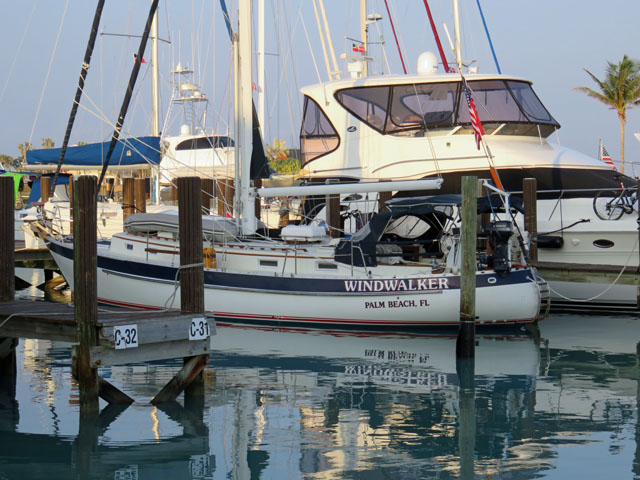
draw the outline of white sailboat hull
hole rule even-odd
[[[395,278],[339,277],[329,278],[305,275],[294,277],[223,272],[215,269],[205,269],[205,310],[214,314],[218,322],[276,325],[282,327],[362,328],[367,329],[387,328],[400,329],[458,325],[460,294],[459,275],[407,276],[400,280]],[[179,283],[175,283],[176,267],[166,263],[138,262],[134,260],[109,257],[101,246],[98,255],[98,297],[100,302],[114,305],[142,308],[179,308],[180,297]],[[477,324],[482,325],[526,324],[540,318],[544,302],[532,271],[528,269],[513,270],[502,277],[493,272],[477,272],[476,306]],[[63,274],[73,290],[73,275],[72,244],[52,240],[49,247]]]

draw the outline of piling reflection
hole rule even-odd
[[[18,347],[18,379],[13,397],[10,389],[0,391],[0,444],[0,471],[9,478],[31,471],[29,478],[366,478],[372,475],[402,478],[542,478],[551,470],[565,478],[599,475],[599,463],[611,478],[631,478],[640,474],[640,426],[637,413],[640,402],[638,320],[631,318],[585,318],[556,316],[541,324],[540,338],[526,333],[478,334],[475,362],[457,363],[455,355],[456,334],[411,336],[300,332],[218,326],[212,358],[204,376],[204,404],[171,403],[153,407],[147,402],[182,365],[181,360],[103,369],[99,372],[137,401],[124,411],[105,406],[94,422],[78,422],[77,389],[69,378],[69,346],[54,343]],[[572,456],[582,455],[583,461],[562,462],[568,447]]]

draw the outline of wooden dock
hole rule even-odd
[[[196,177],[178,178],[180,229],[182,244],[180,262],[186,266],[181,276],[181,311],[148,311],[117,309],[99,309],[97,302],[97,249],[96,208],[97,186],[95,177],[81,176],[73,181],[74,251],[74,275],[75,293],[73,305],[15,300],[14,279],[16,265],[33,266],[27,262],[49,262],[49,251],[15,251],[13,204],[13,180],[9,177],[0,177],[0,383],[16,386],[16,348],[18,337],[68,341],[76,344],[72,350],[72,374],[79,384],[80,416],[94,416],[99,414],[98,396],[111,404],[130,405],[134,400],[98,376],[98,367],[135,363],[171,358],[184,358],[184,366],[152,400],[153,405],[172,402],[184,391],[185,405],[203,404],[202,372],[208,362],[211,335],[216,333],[214,319],[204,314],[204,285],[202,255],[202,236],[200,179]]]
[[[91,348],[91,368],[191,356],[209,353],[210,336],[215,334],[215,323],[212,317],[201,314],[184,314],[179,311],[147,311],[123,309],[98,309],[96,325],[98,344]],[[74,305],[40,301],[14,300],[0,303],[0,337],[43,339],[79,343],[77,323],[75,318]],[[124,336],[128,332],[129,338]]]

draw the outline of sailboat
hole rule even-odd
[[[254,195],[266,197],[298,194],[303,191],[314,194],[372,191],[390,187],[382,182],[372,184],[255,189],[250,184],[253,137],[252,117],[250,0],[243,0],[239,6],[239,34],[235,40],[238,70],[236,74],[236,149],[237,221],[214,217],[209,228],[205,227],[205,240],[203,245],[205,308],[221,322],[294,327],[403,330],[457,325],[460,317],[460,233],[456,222],[460,205],[460,196],[433,196],[392,202],[352,236],[339,238],[329,236],[325,225],[291,225],[283,228],[279,239],[263,238],[254,211]],[[98,244],[98,298],[102,303],[142,308],[175,308],[180,248],[177,225],[153,215],[128,218],[128,229]],[[530,324],[545,317],[548,311],[548,286],[528,264],[512,222],[495,220],[485,231],[488,239],[477,256],[476,285],[476,310],[478,325]],[[73,290],[73,242],[67,238],[50,237],[47,246]],[[500,211],[509,217],[514,211],[506,192],[497,193],[481,212]],[[441,179],[393,183],[394,190],[432,190],[441,187]]]
[[[425,51],[418,60],[417,74],[364,76],[363,67],[367,62],[367,55],[350,57],[348,69],[352,77],[303,87],[304,108],[300,139],[302,155],[301,179],[311,184],[330,181],[349,182],[443,178],[442,193],[459,193],[461,176],[470,175],[492,180],[496,172],[503,187],[510,192],[521,192],[524,178],[536,178],[538,192],[537,231],[538,261],[543,262],[560,262],[568,266],[602,264],[619,268],[638,267],[637,207],[617,220],[600,218],[594,201],[598,191],[619,192],[621,187],[636,189],[637,181],[618,172],[606,163],[555,143],[552,138],[560,126],[535,92],[530,80],[507,74],[480,74],[468,68],[466,72],[458,56],[458,71],[441,70],[434,54]],[[554,304],[592,308],[637,309],[636,286],[614,285],[606,281],[592,283],[552,282]],[[464,76],[484,131],[482,148],[478,147],[466,102]],[[456,21],[456,53],[460,57],[459,29]]]

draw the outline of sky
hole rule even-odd
[[[479,0],[502,72],[533,81],[534,90],[562,127],[554,141],[597,158],[600,138],[615,162],[620,157],[620,130],[616,112],[573,88],[580,86],[597,88],[584,69],[602,78],[608,61],[618,63],[625,54],[640,61],[640,0]],[[0,116],[0,154],[19,156],[18,145],[28,140],[37,148],[44,137],[52,138],[61,147],[78,80],[97,0],[0,0],[3,15],[0,21]],[[209,98],[206,126],[220,133],[230,133],[232,86],[230,44],[218,0],[160,0],[159,9],[161,120],[165,133],[179,133],[180,109],[170,109],[171,68],[178,63],[195,67],[195,81]],[[267,119],[264,132],[265,143],[272,143],[274,138],[284,139],[289,146],[297,146],[302,106],[301,86],[328,80],[320,44],[312,0],[265,0]],[[125,36],[142,34],[150,3],[146,0],[107,0],[80,108],[70,141],[100,142],[110,138],[133,65],[133,53],[138,50],[139,39]],[[423,50],[438,53],[422,0],[387,0],[408,71],[415,72],[417,57]],[[460,0],[463,62],[473,61],[480,73],[496,73],[496,68],[478,11],[477,0]],[[371,55],[377,59],[369,68],[376,74],[403,73],[384,0],[368,0],[368,13],[379,13],[383,19],[370,26]],[[333,43],[337,56],[351,49],[351,38],[359,38],[359,0],[324,0]],[[149,46],[124,128],[125,135],[147,135],[151,130],[151,80]],[[635,162],[640,176],[640,144],[632,134],[640,131],[640,108],[628,110],[625,147],[625,160]],[[451,0],[433,0],[429,3],[449,61],[453,59],[442,24],[453,32]],[[234,9],[233,0],[226,0],[231,13]]]

